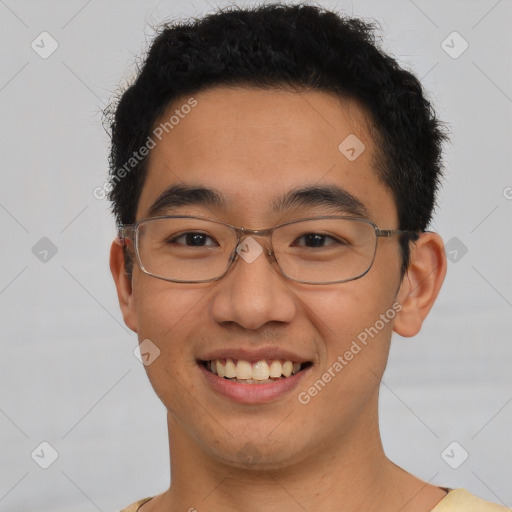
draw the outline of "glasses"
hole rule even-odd
[[[160,216],[140,220],[133,225],[119,225],[119,243],[126,246],[128,240],[133,243],[138,265],[144,273],[163,280],[180,283],[201,283],[214,281],[223,277],[239,257],[250,263],[264,253],[277,265],[282,275],[293,281],[309,284],[322,284],[341,283],[361,278],[369,271],[374,261],[379,237],[388,237],[415,233],[401,230],[381,230],[370,220],[359,218],[339,216],[326,216],[296,220],[267,229],[257,230],[239,228],[217,220],[190,216]],[[254,238],[266,238],[263,245]]]

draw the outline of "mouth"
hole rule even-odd
[[[273,359],[264,359],[253,361],[231,358],[223,358],[219,359],[200,361],[206,370],[215,375],[226,380],[236,383],[245,384],[267,384],[281,380],[285,380],[310,367],[313,362],[296,362],[291,360]]]

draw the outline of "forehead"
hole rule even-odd
[[[195,104],[193,108],[181,108],[190,103],[188,96],[175,102],[155,126],[159,135],[149,157],[147,174],[138,207],[137,218],[146,216],[155,202],[165,189],[178,185],[212,188],[221,194],[226,213],[231,215],[235,211],[247,222],[263,221],[275,204],[291,190],[316,186],[335,186],[345,190],[361,201],[374,221],[384,216],[393,222],[395,208],[390,191],[378,177],[374,163],[375,147],[369,131],[369,120],[362,109],[354,101],[342,99],[331,93],[218,87],[194,95]]]

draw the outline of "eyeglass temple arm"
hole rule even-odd
[[[419,233],[414,231],[408,230],[386,230],[376,229],[376,233],[378,237],[388,237],[397,236],[405,234],[411,235],[413,239],[417,239],[419,237]]]
[[[127,246],[127,240],[132,240],[134,232],[134,229],[132,225],[127,225],[119,224],[117,227],[117,235],[114,242],[122,246]]]

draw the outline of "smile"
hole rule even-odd
[[[210,372],[222,378],[235,382],[246,384],[264,384],[279,380],[286,379],[311,365],[309,362],[302,363],[289,360],[269,359],[264,359],[250,362],[246,360],[231,358],[221,358],[202,362],[205,368]]]

